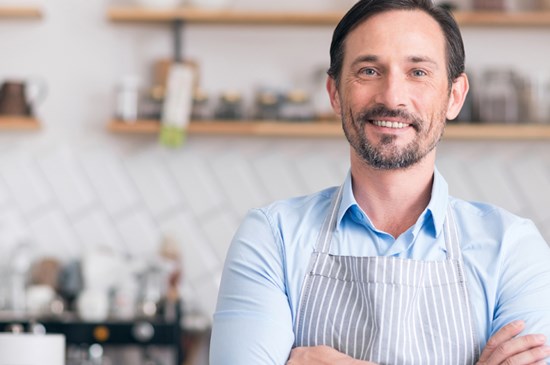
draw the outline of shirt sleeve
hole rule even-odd
[[[505,234],[502,247],[503,253],[501,257],[499,281],[495,309],[491,334],[493,334],[505,325],[514,320],[524,320],[526,324],[523,334],[541,333],[546,335],[550,344],[550,249],[532,222],[528,220],[521,220],[513,225]]]
[[[248,214],[234,236],[227,255],[222,275],[216,311],[214,317],[210,349],[210,365],[252,364],[259,365],[282,365],[286,363],[294,340],[290,307],[285,288],[284,259],[284,250],[279,237],[274,231],[265,213],[261,210],[252,210]]]

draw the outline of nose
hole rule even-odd
[[[396,109],[406,107],[406,100],[407,86],[404,77],[396,74],[386,74],[380,81],[374,100],[378,104],[383,105],[390,109]]]

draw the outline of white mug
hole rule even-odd
[[[92,322],[101,322],[107,319],[109,312],[109,297],[107,291],[92,289],[88,289],[81,292],[77,299],[77,311],[80,318],[85,321]]]

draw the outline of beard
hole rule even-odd
[[[443,108],[433,119],[431,124],[421,118],[401,109],[392,110],[380,105],[369,109],[367,107],[355,116],[350,109],[349,114],[342,113],[343,130],[350,144],[357,154],[366,164],[377,169],[389,170],[396,169],[405,169],[416,164],[435,148],[443,135],[445,124],[445,114]],[[394,142],[398,137],[391,134],[382,135],[378,146],[370,142],[367,137],[364,126],[372,120],[383,120],[384,117],[405,119],[416,132],[415,138],[404,147],[397,146]],[[431,130],[427,126],[436,128]]]

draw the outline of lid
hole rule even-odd
[[[303,103],[308,101],[309,97],[307,93],[303,90],[299,89],[295,89],[288,92],[286,96],[287,100],[294,103]]]
[[[225,102],[234,103],[239,102],[242,98],[241,93],[237,91],[226,91],[221,94],[221,100]]]
[[[277,104],[278,100],[278,96],[275,93],[271,92],[262,92],[258,94],[257,99],[258,103],[262,105],[272,105]]]

